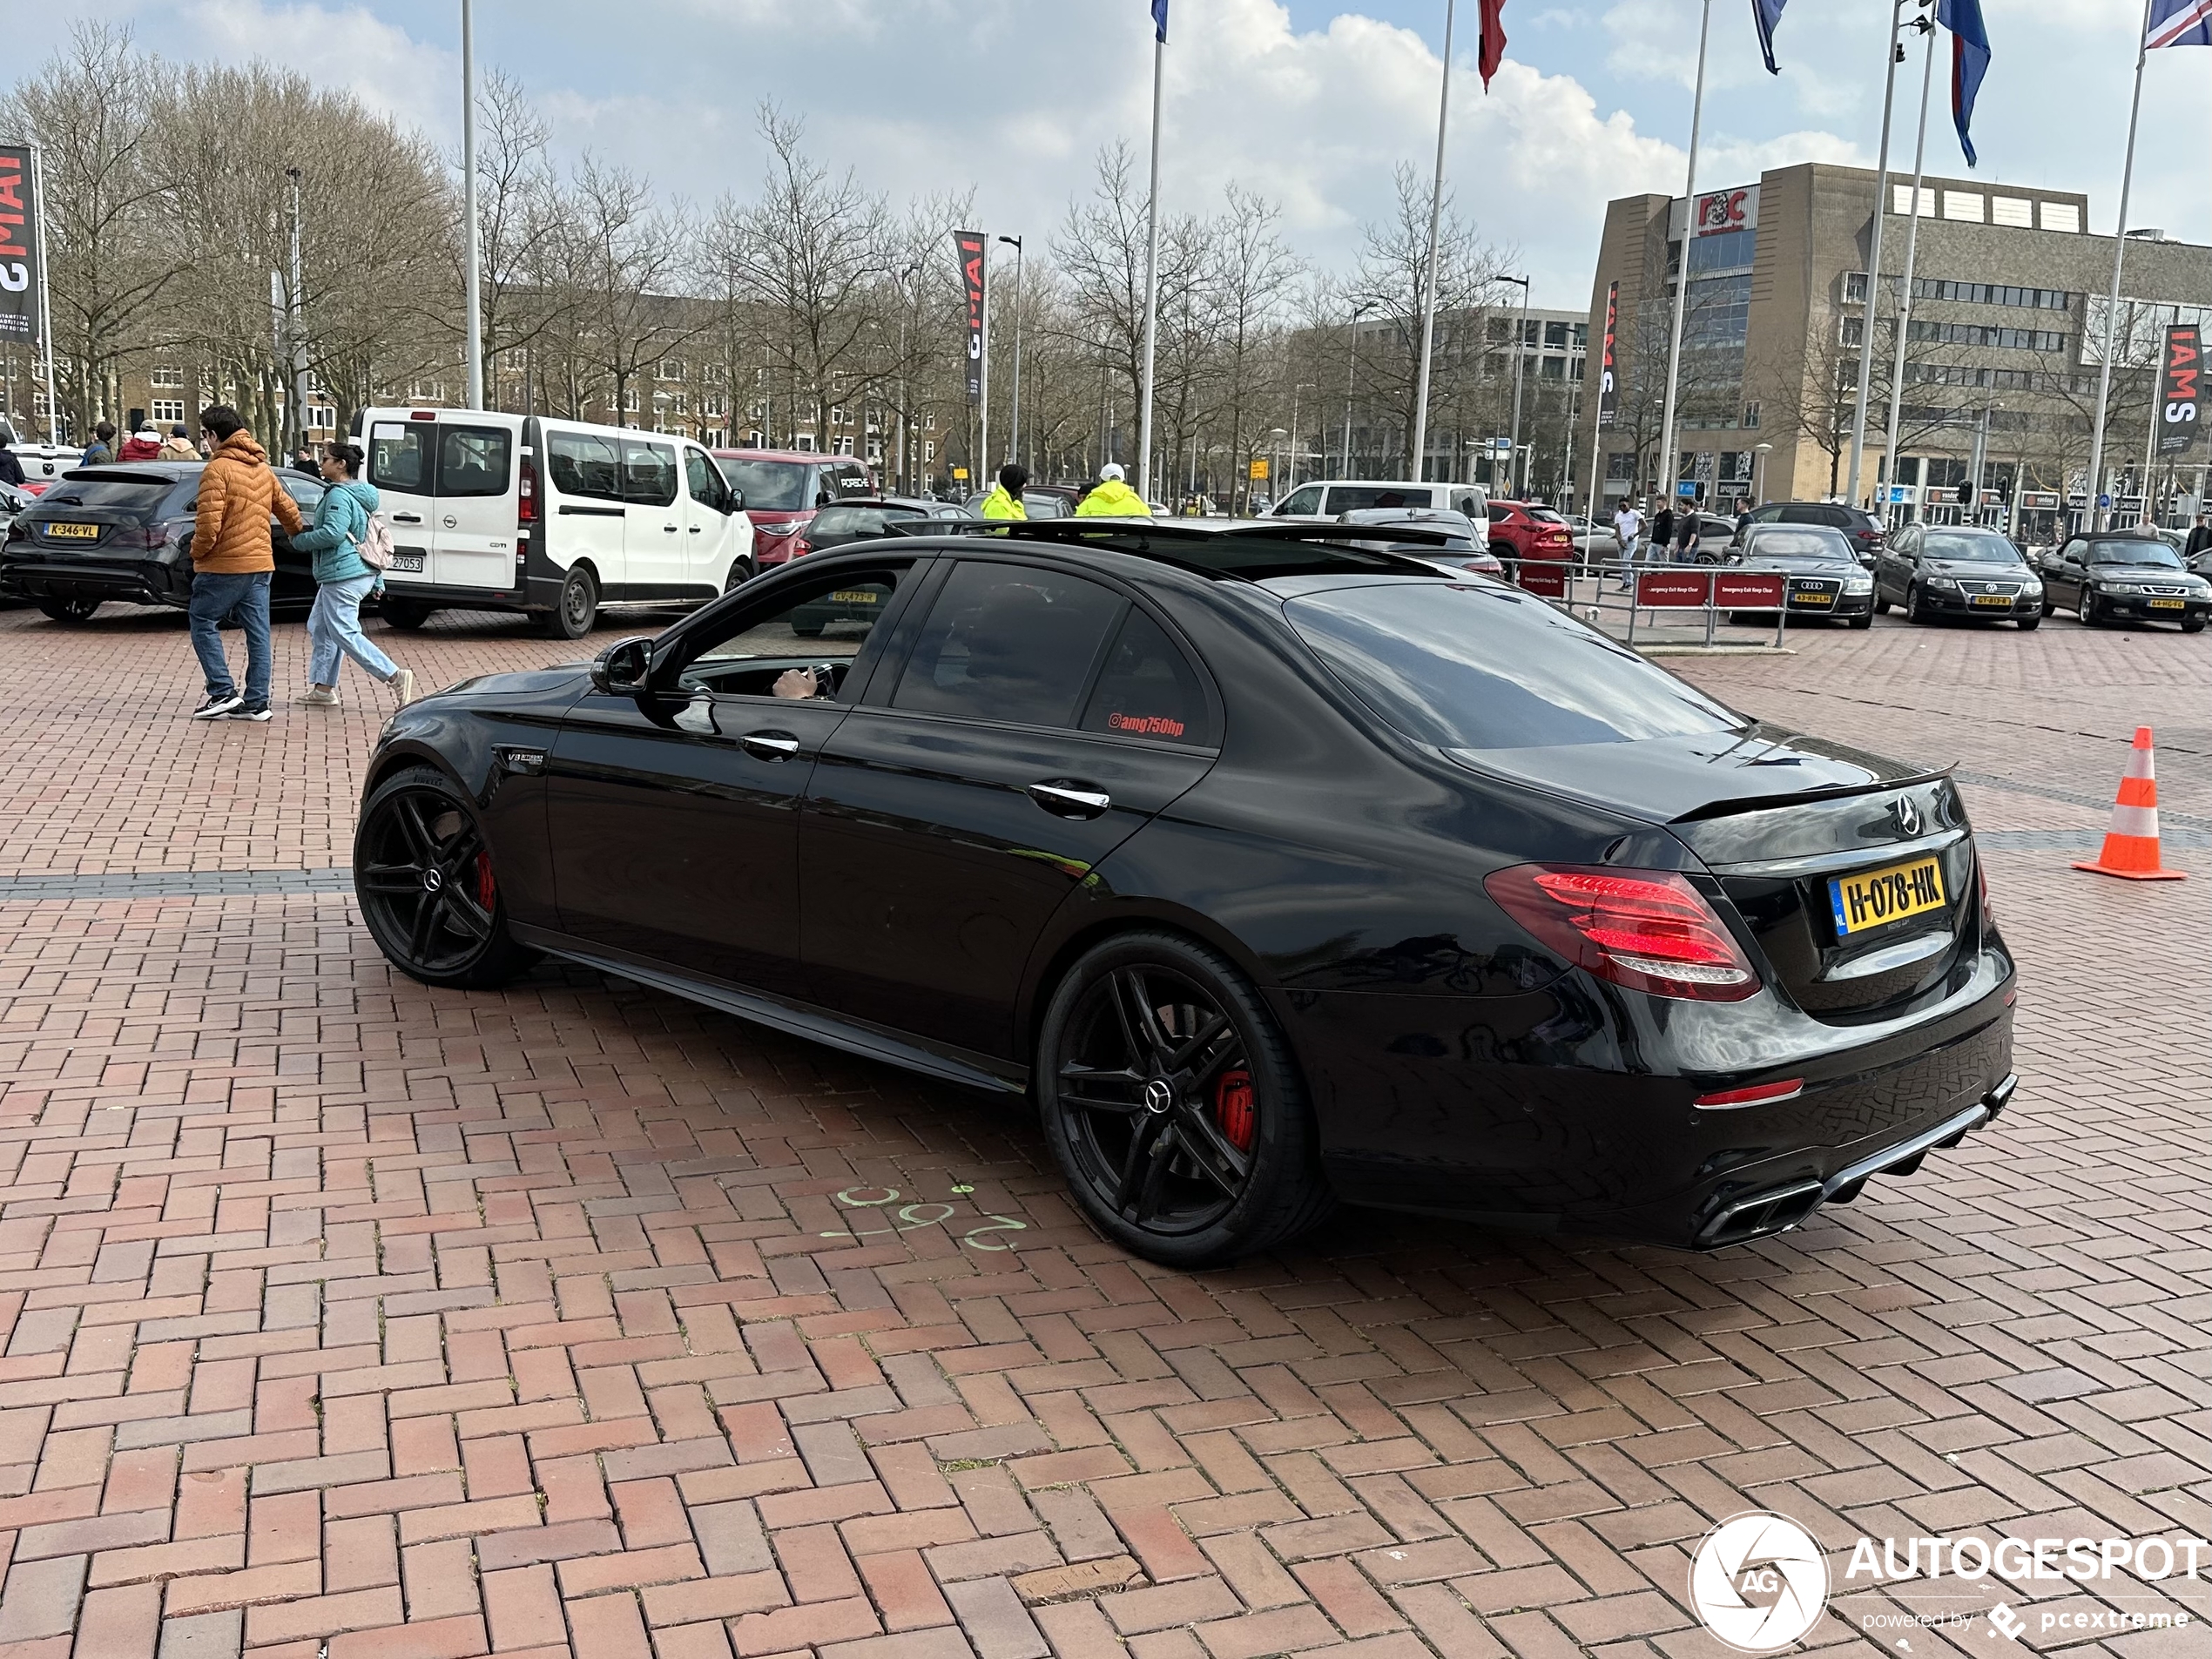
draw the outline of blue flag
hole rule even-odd
[[[1952,109],[1964,155],[1969,167],[1978,165],[1977,154],[1970,136],[1970,125],[1978,93],[1992,57],[1979,0],[1939,0],[1938,21],[1952,32],[1954,47],[1952,81]]]
[[[2147,49],[2190,45],[2212,45],[2212,0],[2151,0],[2149,20],[2145,39]]]
[[[1169,0],[1151,0],[1151,11],[1156,25],[1156,39],[1160,44],[1165,44],[1167,40]]]
[[[1774,54],[1773,35],[1787,0],[1751,0],[1754,19],[1766,66],[1770,73],[1778,74],[1779,69]]]

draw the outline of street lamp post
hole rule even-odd
[[[292,426],[298,446],[308,442],[307,421],[307,374],[302,287],[302,170],[295,165],[285,169],[291,186],[291,215],[289,259],[289,303],[287,308],[287,346],[291,360],[292,382],[291,389]]]
[[[898,356],[899,386],[899,406],[896,442],[896,469],[899,489],[903,493],[911,493],[908,474],[908,378],[907,347],[908,311],[907,301],[908,282],[920,274],[921,267],[918,261],[903,268],[899,279],[901,304],[900,316],[900,341]]]
[[[1509,435],[1514,448],[1508,459],[1508,488],[1515,488],[1521,469],[1519,435],[1522,401],[1522,387],[1527,312],[1531,278],[1525,276],[1500,276],[1499,281],[1521,286],[1522,299],[1515,327],[1512,419]]]
[[[1374,302],[1369,300],[1356,307],[1352,311],[1348,328],[1347,387],[1344,432],[1344,455],[1341,476],[1352,476],[1352,445],[1353,401],[1356,375],[1357,325],[1359,318],[1373,307]]]
[[[1016,464],[1021,464],[1021,408],[1023,281],[1022,278],[1023,244],[1022,237],[1000,235],[997,241],[1014,246],[1016,252],[1014,305],[1015,315],[1010,426],[1008,457]]]
[[[467,353],[467,407],[476,411],[485,408],[481,306],[481,252],[475,136],[475,89],[471,0],[462,0],[462,62],[463,85],[462,117],[466,283],[465,310],[465,349]]]
[[[1755,460],[1754,506],[1760,506],[1765,503],[1764,482],[1764,472],[1767,456],[1770,454],[1773,447],[1770,442],[1762,442],[1752,446]]]

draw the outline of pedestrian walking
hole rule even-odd
[[[14,452],[17,437],[11,427],[3,421],[0,421],[0,482],[19,487],[25,483],[25,475],[19,458]]]
[[[1673,562],[1679,564],[1696,563],[1702,537],[1699,515],[1693,509],[1687,509],[1676,516]]]
[[[994,488],[980,505],[981,516],[987,519],[1026,521],[1027,516],[1022,493],[1029,478],[1026,469],[1017,464],[1010,463],[1000,468]]]
[[[2208,516],[2199,512],[2187,538],[2184,551],[2184,557],[2193,560],[2200,554],[2212,548],[2212,524],[2208,524]]]
[[[274,566],[270,521],[273,514],[288,536],[299,536],[305,527],[297,506],[278,482],[264,450],[234,408],[219,404],[201,411],[200,427],[216,443],[212,456],[200,478],[192,550],[193,572],[188,614],[192,643],[203,671],[207,695],[192,717],[267,722],[272,669],[269,627],[269,589]],[[235,617],[246,636],[247,669],[243,693],[231,677],[219,631],[223,622]]]
[[[358,613],[361,602],[377,585],[380,574],[360,556],[369,533],[369,516],[379,507],[379,491],[359,476],[365,455],[358,446],[341,442],[327,447],[319,475],[329,485],[320,502],[314,528],[292,536],[293,549],[311,555],[317,593],[307,623],[310,645],[310,686],[299,701],[308,706],[338,706],[337,680],[347,656],[372,677],[393,687],[401,706],[413,700],[414,674],[397,665],[361,632]]]
[[[91,466],[105,464],[115,460],[116,428],[110,422],[102,420],[94,428],[94,442],[83,451],[78,465]]]
[[[1650,533],[1647,559],[1655,563],[1666,563],[1670,556],[1676,516],[1670,504],[1662,499],[1650,523]]]
[[[1075,513],[1080,516],[1150,516],[1150,508],[1142,496],[1126,484],[1123,467],[1109,462],[1100,469],[1100,481],[1080,500]]]
[[[199,449],[189,438],[186,428],[182,423],[172,424],[169,435],[161,445],[160,458],[166,461],[196,461],[202,458]]]
[[[129,462],[157,459],[160,455],[161,441],[154,427],[149,421],[142,423],[124,442],[117,458],[121,462]]]
[[[1621,557],[1620,586],[1624,590],[1631,588],[1639,539],[1642,529],[1642,517],[1634,505],[1625,499],[1615,517],[1614,526]]]

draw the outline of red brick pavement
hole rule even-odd
[[[504,995],[435,994],[388,973],[338,894],[0,900],[0,1658],[458,1659],[481,1654],[696,1659],[815,1652],[827,1659],[1234,1659],[1272,1654],[1702,1656],[1723,1651],[1686,1610],[1687,1557],[1715,1520],[1751,1506],[1796,1516],[1844,1561],[1858,1535],[2212,1535],[2202,1018],[2210,857],[2175,849],[2193,882],[2144,888],[2073,873],[2061,850],[1994,853],[1997,903],[2025,963],[2018,1103],[1997,1130],[1781,1239],[1704,1256],[1501,1236],[1357,1211],[1281,1256],[1196,1276],[1134,1262],[1080,1225],[1021,1114],[591,974],[548,968]],[[174,619],[121,611],[79,631],[0,616],[0,875],[325,867],[345,861],[359,763],[382,715],[354,677],[335,717],[288,707],[268,728],[189,725],[190,659]],[[1877,747],[1965,764],[1984,829],[2097,833],[2134,724],[2160,725],[2166,799],[2178,815],[2212,809],[2204,642],[2053,625],[2033,636],[1895,628],[1800,636],[1798,656],[1688,664],[1737,705]],[[2139,1658],[2203,1651],[2200,1630],[2043,1631],[2044,1613],[2207,1611],[2202,1580],[2134,1581],[2007,1587],[2028,1647]],[[390,642],[431,683],[575,652],[478,618]],[[1990,1607],[1989,1587],[1858,1581],[1811,1640],[1898,1650],[1866,1617]],[[1914,1659],[2007,1647],[1979,1621],[1909,1633]],[[297,689],[302,640],[280,627],[280,688]]]

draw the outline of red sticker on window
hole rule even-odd
[[[1107,724],[1110,730],[1144,735],[1154,735],[1179,738],[1184,734],[1186,729],[1184,722],[1165,716],[1130,715],[1115,711],[1109,714]]]

